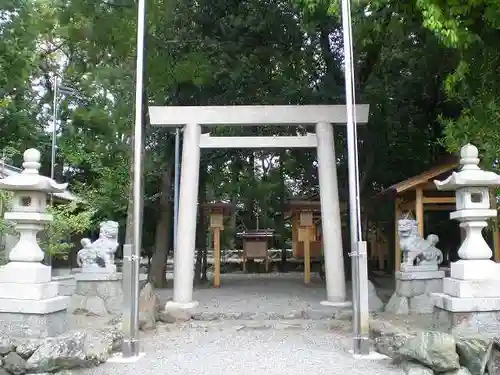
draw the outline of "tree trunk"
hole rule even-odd
[[[156,228],[155,242],[149,275],[150,280],[156,288],[166,287],[166,270],[168,251],[170,247],[171,231],[171,225],[173,216],[172,205],[169,198],[172,190],[172,166],[170,162],[165,169],[164,174],[162,179],[160,199],[159,205],[160,213]]]

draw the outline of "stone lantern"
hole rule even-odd
[[[66,189],[67,184],[58,184],[52,179],[39,174],[40,162],[40,152],[35,149],[27,149],[24,154],[23,172],[0,180],[0,189],[14,192],[12,209],[5,214],[5,219],[14,223],[15,229],[20,235],[18,241],[9,254],[9,263],[0,268],[0,331],[13,336],[46,336],[59,333],[66,326],[60,321],[65,319],[65,311],[69,302],[69,297],[58,296],[58,282],[52,282],[51,267],[40,263],[44,258],[44,254],[37,241],[37,233],[43,229],[45,225],[52,221],[52,216],[46,212],[46,203],[48,194],[62,192]],[[61,319],[53,319],[58,315]]]
[[[460,260],[451,264],[451,276],[463,280],[474,279],[478,280],[489,279],[500,279],[499,268],[498,264],[489,259],[492,257],[492,251],[482,235],[482,229],[487,227],[487,219],[497,216],[497,211],[491,207],[489,191],[492,187],[500,186],[500,175],[490,171],[485,171],[479,168],[478,150],[475,146],[468,144],[461,148],[461,157],[460,162],[461,168],[459,172],[454,172],[445,181],[434,181],[437,189],[443,191],[456,190],[456,210],[450,214],[450,218],[459,221],[461,226],[465,231],[465,239],[458,251]]]
[[[470,143],[461,148],[460,171],[454,172],[445,181],[434,181],[438,190],[456,191],[456,210],[450,214],[450,218],[460,222],[460,227],[465,230],[465,237],[458,251],[459,260],[451,264],[450,277],[443,280],[443,293],[435,293],[435,313],[436,325],[457,333],[474,332],[500,332],[500,265],[491,260],[492,251],[482,235],[483,228],[487,227],[487,219],[497,216],[497,210],[491,207],[489,191],[492,187],[500,186],[500,175],[490,171],[486,171],[479,168],[478,149]]]

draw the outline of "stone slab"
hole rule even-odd
[[[0,337],[21,338],[44,338],[57,336],[66,333],[69,328],[68,317],[66,310],[42,315],[38,314],[8,313],[0,313]]]
[[[430,271],[408,272],[403,272],[399,271],[395,273],[395,276],[396,280],[412,280],[435,279],[440,279],[444,278],[444,271]]]
[[[77,282],[80,281],[120,281],[124,278],[122,273],[110,273],[98,272],[94,273],[88,272],[80,272],[75,274],[75,278]]]
[[[0,283],[0,299],[9,299],[32,300],[40,300],[49,299],[58,296],[58,288],[59,286],[57,282],[48,282],[50,283],[29,284],[7,283]]]
[[[437,264],[430,264],[428,265],[423,265],[413,266],[405,265],[401,265],[400,270],[402,272],[421,272],[438,271],[439,269]]]
[[[47,283],[51,282],[52,274],[51,267],[39,263],[15,262],[11,262],[0,268],[0,283],[13,283],[28,284]]]
[[[435,298],[435,306],[441,309],[453,312],[477,312],[500,311],[500,298],[461,298],[453,297],[443,293],[436,293],[433,295]]]
[[[461,221],[461,219],[468,219],[470,222],[472,219],[479,220],[486,220],[491,217],[496,217],[498,214],[497,210],[493,209],[474,209],[470,208],[470,209],[454,211],[450,213],[450,220],[456,220]]]
[[[494,337],[498,337],[500,334],[500,311],[478,312],[452,312],[435,307],[433,315],[433,329],[459,336],[466,336],[473,335],[477,336],[478,333],[485,336]]]
[[[98,265],[94,265],[96,266],[81,268],[80,271],[82,273],[116,273],[117,269],[116,265],[111,265],[107,267],[99,267]]]
[[[70,298],[66,296],[58,296],[53,298],[41,300],[4,299],[0,297],[0,313],[13,313],[36,314],[46,314],[66,310],[68,306]]]
[[[73,275],[70,275],[66,276],[53,276],[52,280],[58,282],[59,286],[58,295],[69,296],[75,294],[76,288],[76,281],[74,276]]]
[[[455,279],[466,280],[489,280],[500,279],[500,263],[496,263],[491,260],[459,260],[459,261],[451,263],[450,270],[451,268],[450,276]]]
[[[463,298],[500,298],[500,280],[464,280],[449,278],[445,278],[443,281],[443,293],[452,297]]]

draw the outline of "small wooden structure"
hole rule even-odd
[[[238,233],[238,236],[243,238],[243,253],[242,257],[243,265],[243,272],[247,272],[247,263],[248,259],[259,259],[264,260],[265,264],[265,271],[268,272],[269,270],[269,256],[268,252],[270,239],[271,241],[274,236],[274,229],[267,229],[265,230],[261,230],[249,231],[241,233]]]
[[[311,277],[311,258],[320,258],[322,255],[322,250],[319,220],[320,222],[321,206],[319,200],[289,200],[287,210],[287,216],[291,217],[292,225],[292,248],[294,257],[304,259],[304,281],[306,284],[310,283]]]
[[[203,205],[205,213],[209,215],[209,228],[213,234],[214,262],[214,274],[213,285],[215,288],[219,288],[221,283],[220,281],[221,259],[221,251],[220,232],[224,230],[224,218],[230,216],[233,206],[229,203],[218,202],[216,203],[207,203]]]
[[[419,235],[424,237],[424,211],[455,211],[455,197],[454,192],[438,191],[435,186],[433,181],[437,179],[441,180],[449,176],[458,166],[458,162],[450,161],[430,169],[418,175],[406,180],[393,185],[380,194],[394,198],[395,202],[395,236],[394,241],[395,247],[395,271],[399,271],[401,263],[401,254],[398,235],[398,220],[402,217],[403,213],[410,213],[417,220]],[[495,225],[493,238],[494,244],[494,257],[496,261],[500,260],[500,245],[497,225]]]

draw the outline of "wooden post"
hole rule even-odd
[[[210,228],[212,232],[213,237],[214,259],[214,268],[213,285],[215,288],[219,288],[221,284],[220,270],[221,268],[221,245],[220,236],[221,232],[224,228],[224,210],[215,208],[210,211]]]
[[[221,252],[220,235],[220,231],[221,229],[217,227],[213,227],[213,232],[214,240],[213,238],[214,252],[214,280],[213,285],[216,289],[220,287],[220,280],[221,258]]]
[[[400,270],[401,262],[401,253],[399,241],[398,230],[398,220],[399,220],[401,216],[401,212],[400,205],[401,200],[400,198],[396,198],[395,203],[395,238],[394,236],[395,242],[395,246],[394,244],[395,252],[395,272],[399,271]]]
[[[313,213],[310,211],[304,211],[300,213],[300,221],[299,236],[298,240],[304,244],[304,283],[309,284],[311,280],[311,262],[310,243],[312,239],[313,231]]]
[[[298,253],[298,232],[299,224],[298,226],[299,220],[299,216],[296,212],[292,211],[292,216],[291,220],[292,224],[292,252],[294,257],[297,257]]]
[[[304,255],[303,253],[304,259],[304,283],[309,284],[311,280],[311,256],[310,247],[312,227],[300,227],[298,232],[299,236],[299,241],[303,243]]]
[[[424,203],[423,190],[421,186],[416,188],[416,194],[415,206],[416,214],[416,219],[418,223],[418,231],[420,236],[423,237],[424,235]]]

